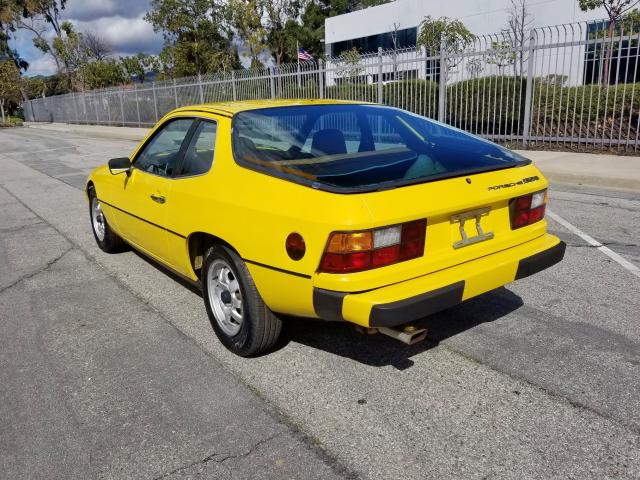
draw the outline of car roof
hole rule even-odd
[[[248,100],[242,101],[220,102],[201,104],[183,107],[173,110],[172,113],[185,112],[202,111],[230,116],[243,111],[254,110],[258,109],[297,106],[326,105],[353,104],[365,104],[369,102],[350,101],[329,99],[325,100],[316,99],[312,100],[302,99],[278,99],[276,100]]]

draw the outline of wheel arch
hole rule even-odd
[[[188,253],[191,267],[195,275],[200,279],[202,266],[204,259],[204,255],[208,248],[214,245],[222,245],[230,249],[242,258],[239,252],[228,242],[217,236],[207,232],[198,231],[190,234],[187,239]]]
[[[87,201],[89,198],[89,191],[93,188],[95,192],[95,186],[93,180],[89,180],[86,185],[85,191],[86,197],[87,195]]]

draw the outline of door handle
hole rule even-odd
[[[160,204],[164,204],[166,202],[166,198],[164,196],[160,195],[151,194],[150,197],[152,200]]]

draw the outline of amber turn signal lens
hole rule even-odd
[[[372,231],[363,231],[365,232],[341,233],[332,233],[326,249],[327,253],[345,253],[371,250],[373,243]]]
[[[289,235],[286,240],[286,250],[290,258],[296,261],[301,259],[304,257],[306,250],[306,246],[303,237],[299,234],[294,232]]]

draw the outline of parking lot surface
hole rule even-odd
[[[128,156],[136,142],[41,130],[0,130],[0,432],[0,470],[10,478],[353,478],[376,479],[472,478],[640,478],[640,277],[566,226],[567,222],[635,266],[640,265],[640,194],[557,184],[550,189],[550,209],[565,225],[549,218],[549,229],[568,243],[566,259],[557,266],[424,320],[430,334],[426,342],[409,347],[382,336],[362,336],[347,325],[287,319],[283,341],[272,354],[246,360],[230,354],[216,341],[198,293],[134,251],[109,256],[98,250],[90,230],[87,207],[82,190],[88,171],[112,157]]]

